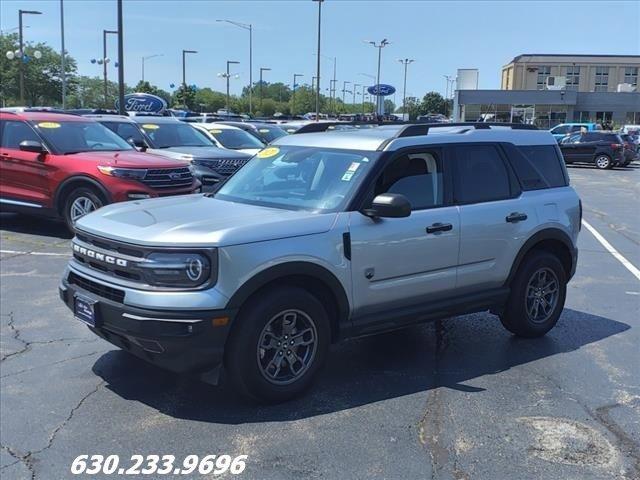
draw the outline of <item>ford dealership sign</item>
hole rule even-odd
[[[125,111],[152,113],[159,113],[166,109],[167,105],[164,99],[154,95],[146,93],[133,93],[124,96],[125,104]],[[119,109],[119,103],[116,99],[116,109]]]
[[[395,87],[385,84],[378,84],[380,85],[369,86],[367,90],[369,94],[376,96],[386,96],[393,95],[396,91]]]

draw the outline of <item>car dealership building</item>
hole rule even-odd
[[[459,121],[484,121],[533,123],[542,128],[550,128],[561,123],[575,121],[589,121],[612,124],[640,124],[640,93],[638,89],[638,75],[640,68],[640,55],[547,55],[529,54],[516,57],[502,69],[501,90],[478,90],[459,84],[454,96],[454,120]]]

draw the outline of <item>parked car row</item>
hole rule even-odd
[[[633,161],[638,159],[638,148],[630,134],[623,134],[601,130],[597,131],[580,132],[565,136],[560,143],[560,148],[567,164],[580,163],[594,164],[599,169],[610,169],[617,166],[626,167]]]

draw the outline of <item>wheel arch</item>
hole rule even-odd
[[[572,277],[575,271],[577,260],[577,250],[574,246],[568,234],[557,228],[547,228],[536,233],[526,241],[517,254],[504,286],[510,285],[525,257],[533,251],[546,251],[558,257],[564,267],[568,280]]]
[[[350,310],[348,298],[343,286],[336,276],[324,267],[310,262],[300,261],[294,261],[272,266],[258,273],[242,285],[233,295],[227,304],[228,308],[241,310],[243,305],[253,296],[260,292],[279,285],[291,285],[304,288],[317,297],[325,307],[330,320],[332,341],[338,340],[340,329],[340,323],[348,319]]]
[[[100,182],[89,176],[85,175],[77,175],[65,179],[58,187],[55,193],[53,207],[61,216],[63,214],[64,202],[66,195],[76,188],[84,186],[92,187],[98,191],[103,197],[107,203],[111,203],[112,199],[111,196],[107,190]]]

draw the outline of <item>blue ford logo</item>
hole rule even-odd
[[[177,172],[173,172],[169,173],[169,178],[172,180],[177,180],[181,178],[181,174]]]
[[[393,95],[396,91],[395,87],[385,84],[380,84],[376,85],[370,86],[367,90],[369,94],[377,96],[386,96]]]
[[[167,105],[164,99],[154,95],[146,93],[134,93],[132,94],[125,95],[124,99],[125,103],[124,106],[126,111],[136,112],[159,113],[166,109]],[[116,100],[115,105],[117,110],[119,107],[119,101]]]

